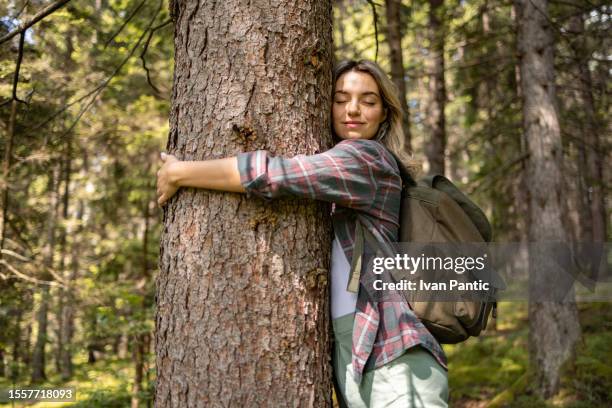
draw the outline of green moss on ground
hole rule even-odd
[[[579,303],[580,320],[583,332],[582,343],[578,346],[575,364],[564,368],[562,375],[560,392],[553,398],[545,402],[535,396],[529,387],[530,379],[528,352],[528,335],[527,304],[505,302],[499,304],[499,317],[496,330],[489,330],[478,338],[473,338],[464,343],[443,346],[449,358],[449,381],[452,407],[506,407],[521,408],[544,407],[588,408],[607,406],[612,399],[612,367],[609,363],[612,359],[612,309],[608,303]]]

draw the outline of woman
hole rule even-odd
[[[242,153],[235,157],[206,161],[184,162],[162,152],[163,165],[158,172],[158,203],[163,206],[181,186],[250,193],[267,198],[295,195],[334,203],[332,215],[335,235],[332,250],[331,281],[331,313],[335,338],[333,356],[334,381],[340,406],[359,407],[447,407],[448,387],[445,355],[439,344],[404,302],[374,302],[359,281],[349,282],[351,267],[355,246],[357,228],[366,228],[376,239],[386,242],[397,242],[401,181],[396,161],[389,150],[410,168],[415,168],[410,158],[403,153],[402,111],[392,83],[375,62],[363,61],[344,61],[334,68],[332,118],[335,147],[323,153],[309,156],[300,155],[290,159],[272,157],[265,151]]]

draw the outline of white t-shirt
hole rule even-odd
[[[334,319],[355,312],[357,300],[357,294],[346,290],[348,283],[350,271],[350,264],[347,259],[345,253],[336,237],[335,236],[332,246],[331,273],[331,318]]]

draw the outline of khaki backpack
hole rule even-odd
[[[446,178],[440,175],[429,176],[416,183],[401,162],[396,158],[403,182],[401,202],[399,242],[414,243],[467,243],[490,242],[492,237],[491,227],[483,211]],[[490,313],[496,319],[497,303],[494,295],[505,288],[505,283],[494,270],[486,270],[490,291],[474,300],[466,299],[451,301],[422,301],[418,291],[407,291],[401,292],[416,315],[440,343],[452,344],[464,341],[471,336],[478,336],[486,327]],[[371,233],[357,222],[356,247],[363,250],[363,238],[378,252],[386,253]],[[351,277],[354,284],[359,275],[361,259],[358,266],[353,263]],[[405,278],[402,271],[392,271],[395,282]],[[469,274],[463,274],[463,279],[470,280]]]

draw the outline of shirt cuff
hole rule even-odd
[[[246,194],[249,198],[254,194],[260,197],[267,198],[258,189],[258,185],[261,178],[265,172],[265,168],[266,152],[259,150],[258,151],[238,153],[237,158],[238,169],[240,176],[240,181],[245,190]]]

